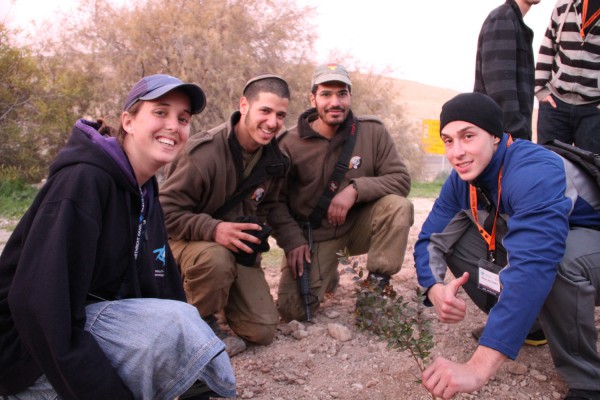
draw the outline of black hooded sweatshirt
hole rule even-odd
[[[94,122],[79,120],[73,129],[70,139],[51,166],[48,179],[10,237],[0,258],[0,395],[14,394],[25,389],[44,373],[62,399],[130,399],[132,395],[90,333],[84,331],[86,317],[85,306],[93,301],[140,297],[185,300],[180,275],[168,245],[162,210],[158,201],[157,183],[154,178],[140,188],[125,154],[113,138],[101,137]],[[134,336],[136,332],[122,332]]]

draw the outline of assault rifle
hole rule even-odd
[[[307,322],[311,322],[311,317],[310,306],[312,303],[312,296],[310,290],[310,277],[311,263],[307,262],[305,257],[303,259],[303,272],[302,276],[298,275],[297,278],[299,289],[300,296],[302,297],[303,303],[305,307],[306,319]],[[312,230],[310,222],[305,222],[304,226],[308,243],[310,253],[312,254],[313,247]]]
[[[346,174],[358,133],[357,128],[357,121],[352,115],[352,123],[349,129],[344,129],[344,143],[339,158],[336,163],[335,168],[315,207],[312,211],[307,220],[303,225],[311,254],[313,250],[312,229],[319,228],[323,219],[327,214],[330,203],[340,186],[345,174]],[[310,292],[310,264],[304,260],[304,271],[302,277],[298,277],[299,290],[305,306],[307,321],[311,322],[310,307],[314,298],[317,303],[318,301]]]

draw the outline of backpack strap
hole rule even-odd
[[[551,142],[544,144],[543,146],[568,160],[591,176],[596,183],[600,188],[600,155],[565,143],[555,139]]]
[[[330,203],[332,199],[337,192],[344,177],[349,168],[349,162],[356,142],[356,138],[358,134],[356,118],[353,118],[351,125],[338,160],[336,163],[334,170],[325,187],[315,207],[308,218],[308,220],[312,228],[315,229],[319,227],[323,218],[326,214]]]

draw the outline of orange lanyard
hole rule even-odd
[[[478,221],[478,201],[476,188],[471,184],[469,184],[470,194],[470,206],[474,220],[477,226],[478,230],[482,237],[488,245],[489,257],[488,261],[495,262],[496,238],[496,228],[500,205],[501,195],[502,187],[501,189],[503,166],[502,164],[498,176],[498,191],[496,209],[491,233],[488,233]],[[507,149],[512,143],[512,137],[509,136],[507,143]]]
[[[495,251],[496,247],[495,245],[497,220],[499,211],[501,192],[502,168],[501,166],[498,178],[498,193],[497,204],[491,233],[488,233],[478,221],[478,210],[477,206],[478,202],[476,188],[470,183],[470,205],[474,220],[477,226],[479,232],[487,244],[489,252],[489,257],[491,262],[495,262]]]
[[[583,0],[582,13],[582,24],[580,30],[580,32],[582,39],[586,37],[585,36],[584,30],[591,26],[600,15],[600,9],[599,9],[588,19],[587,20],[588,2],[590,0]]]

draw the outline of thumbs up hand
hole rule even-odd
[[[434,306],[437,315],[440,321],[446,323],[456,323],[462,321],[466,314],[466,303],[461,299],[457,297],[458,290],[468,281],[469,275],[466,271],[462,276],[453,280],[446,285],[442,284],[436,284],[431,287],[427,293],[427,296]]]

